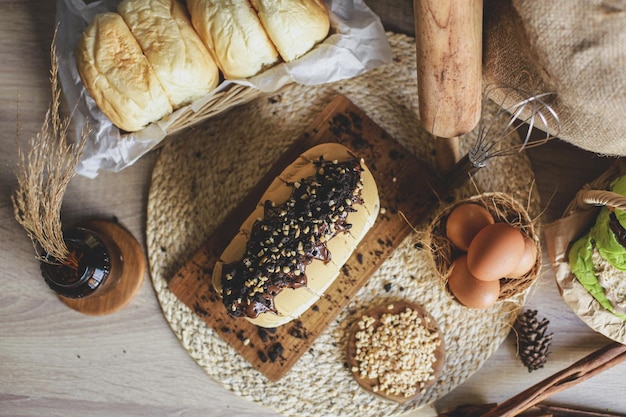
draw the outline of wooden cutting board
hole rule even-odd
[[[347,304],[355,294],[416,225],[423,221],[433,208],[442,189],[441,181],[429,166],[412,155],[344,96],[338,95],[325,109],[302,135],[276,162],[270,170],[214,231],[193,256],[169,281],[170,290],[241,354],[251,365],[272,381],[279,380],[310,347],[318,336]],[[342,269],[340,275],[321,299],[298,319],[275,329],[263,329],[243,319],[231,319],[211,283],[212,270],[221,253],[271,182],[284,168],[310,147],[324,142],[339,142],[364,159],[377,183],[381,205],[381,212],[374,225]]]

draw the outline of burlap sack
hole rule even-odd
[[[484,75],[486,83],[500,83],[530,91],[556,91],[554,107],[561,120],[560,138],[581,148],[600,154],[626,156],[626,0],[556,0],[544,1],[522,0],[486,0],[484,4],[484,26],[485,30],[484,57]],[[495,102],[502,103],[502,97],[490,96]]]

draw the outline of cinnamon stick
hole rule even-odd
[[[558,405],[545,404],[541,403],[533,406],[527,410],[516,416],[521,417],[626,417],[626,414],[617,414],[608,412],[585,410]],[[490,404],[472,404],[460,405],[452,411],[442,414],[440,414],[436,417],[483,417],[487,412],[496,408],[498,404],[492,403]]]
[[[527,410],[517,415],[519,417],[626,417],[626,415],[599,411],[594,411],[572,408],[564,406],[551,405],[542,403],[533,406]],[[457,407],[453,411],[438,415],[437,417],[483,417],[487,412],[496,408],[498,404],[492,403],[481,405],[462,405]]]
[[[626,360],[626,345],[614,342],[583,358],[567,368],[547,378],[485,413],[482,417],[510,417],[518,415],[550,396],[588,379]]]
[[[539,404],[535,406],[530,410],[537,410],[546,415],[551,415],[555,417],[625,417],[623,414],[617,414],[605,412],[574,409],[568,407],[544,404]]]

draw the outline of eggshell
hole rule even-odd
[[[536,262],[538,253],[536,245],[534,241],[528,236],[524,235],[525,246],[523,254],[519,262],[515,268],[506,277],[513,278],[519,278],[527,274],[532,268]]]
[[[495,223],[485,227],[479,231],[472,241],[467,252],[467,262],[469,270],[476,278],[487,281],[496,280],[508,276],[515,268],[519,263],[525,249],[524,235],[515,227],[506,223]]]
[[[470,308],[485,309],[491,306],[497,301],[500,291],[500,284],[499,280],[491,281],[486,281],[480,280],[473,276],[467,267],[467,255],[463,254],[453,262],[448,280],[448,286],[450,290],[460,303]]]
[[[472,203],[465,203],[459,205],[452,210],[446,221],[446,234],[454,246],[464,251],[468,250],[470,243],[478,232],[487,225],[494,223],[494,218],[487,209],[480,205]]]

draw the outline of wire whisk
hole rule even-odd
[[[529,93],[517,88],[497,85],[488,87],[484,91],[482,114],[479,124],[476,142],[468,152],[456,165],[448,177],[448,185],[457,186],[474,174],[480,169],[486,166],[489,160],[496,157],[509,156],[544,144],[559,135],[561,128],[559,117],[549,102],[554,98],[555,94],[550,92],[535,94]],[[498,95],[502,95],[496,114],[492,117],[486,118],[487,97],[497,91]],[[507,123],[502,127],[497,123],[504,117],[508,117]],[[518,97],[526,97],[520,101]],[[522,137],[521,132],[525,132]]]

